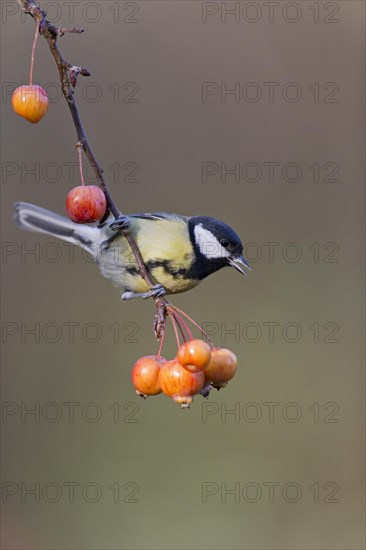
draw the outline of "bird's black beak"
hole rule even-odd
[[[235,257],[229,257],[228,260],[229,265],[233,267],[241,273],[246,276],[248,274],[247,273],[245,269],[246,268],[249,270],[251,270],[250,266],[244,258],[243,256],[239,256]]]

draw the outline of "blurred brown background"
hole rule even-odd
[[[144,401],[136,399],[130,379],[131,366],[139,356],[156,352],[152,331],[153,302],[121,303],[118,293],[78,251],[45,236],[22,232],[12,224],[12,204],[19,200],[30,201],[63,213],[66,194],[80,180],[67,163],[76,163],[75,133],[67,107],[58,88],[56,67],[44,40],[38,40],[34,79],[46,88],[52,101],[46,118],[38,125],[29,124],[11,111],[11,90],[27,79],[35,23],[28,17],[21,19],[15,1],[2,2],[2,250],[3,424],[3,549],[133,549],[141,548],[330,549],[364,549],[364,431],[363,319],[364,97],[364,1],[310,2],[213,2],[185,1],[82,2],[48,2],[48,16],[62,26],[84,26],[84,35],[66,35],[58,42],[67,61],[88,67],[93,76],[80,80],[76,95],[89,139],[105,171],[115,200],[124,212],[161,211],[210,215],[227,221],[242,237],[254,269],[246,280],[233,270],[223,270],[194,290],[172,300],[211,330],[218,345],[228,346],[239,356],[240,371],[225,391],[212,393],[208,402],[197,398],[190,411],[181,411],[164,395]],[[236,86],[240,86],[240,97],[220,93]],[[166,343],[165,355],[174,355],[173,336]],[[239,177],[224,173],[239,163]],[[277,163],[270,182],[268,163]],[[205,167],[214,172],[203,181]],[[212,95],[202,96],[209,82]]]

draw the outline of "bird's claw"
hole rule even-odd
[[[162,296],[166,295],[166,291],[162,284],[156,284],[147,292],[143,293],[141,297],[144,299],[151,298],[149,297],[155,298],[153,299],[164,297]]]
[[[118,231],[119,230],[125,230],[129,229],[131,223],[127,216],[121,216],[117,217],[116,217],[114,221],[109,225],[110,229]]]
[[[137,293],[129,291],[122,294],[122,300],[126,300],[136,298],[140,298],[145,299],[150,298],[154,298],[154,299],[162,297],[166,294],[166,291],[162,284],[157,284],[152,287],[149,291],[140,293]]]

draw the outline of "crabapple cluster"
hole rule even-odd
[[[160,356],[145,356],[138,359],[132,370],[132,381],[137,394],[145,398],[162,392],[171,398],[183,408],[189,407],[195,395],[200,394],[206,398],[212,388],[220,389],[226,386],[229,380],[233,378],[237,369],[237,358],[230,350],[222,348],[216,348],[199,339],[192,339],[180,345],[176,357],[171,360],[167,360]]]

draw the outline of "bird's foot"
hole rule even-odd
[[[141,297],[145,299],[151,297],[155,299],[157,298],[161,298],[166,295],[166,289],[160,284],[156,284],[156,285]]]
[[[149,291],[141,293],[137,293],[129,291],[122,294],[122,300],[127,300],[135,298],[140,298],[145,299],[150,298],[154,298],[154,299],[163,297],[166,293],[166,291],[162,284],[158,284],[153,286]]]
[[[131,223],[127,216],[119,216],[109,225],[110,229],[118,231],[119,230],[125,230],[129,229]]]

